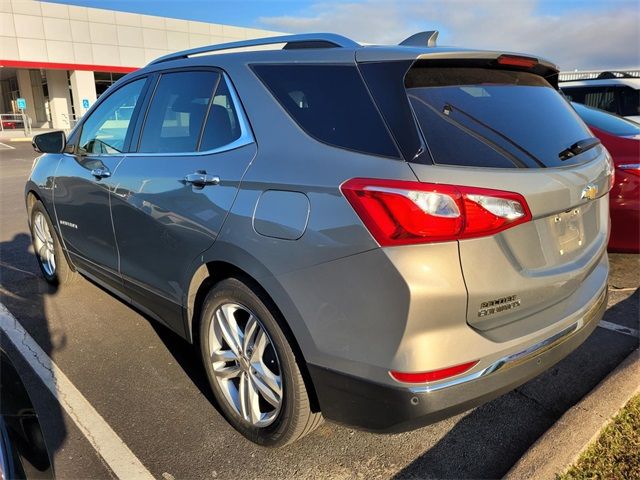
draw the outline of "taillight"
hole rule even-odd
[[[372,235],[381,246],[387,246],[447,241],[491,235],[525,222],[532,218],[524,197],[516,193],[481,188],[405,181],[355,178],[346,182],[341,186],[341,190]]]
[[[423,372],[410,373],[406,372],[390,371],[390,375],[396,380],[403,383],[423,383],[441,380],[466,372],[476,365],[479,361],[475,361],[453,366],[438,370]]]
[[[631,174],[638,176],[640,176],[640,164],[636,163],[634,164],[622,164],[618,166],[619,169]]]

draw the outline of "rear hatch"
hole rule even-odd
[[[468,292],[467,322],[476,329],[489,330],[525,318],[535,318],[539,328],[552,319],[546,319],[543,311],[575,294],[594,270],[600,267],[608,236],[608,194],[611,168],[607,153],[567,102],[549,82],[520,56],[505,65],[456,62],[417,60],[405,76],[406,92],[431,157],[430,161],[412,162],[411,166],[421,182],[439,183],[515,192],[523,196],[531,214],[531,220],[495,234],[459,240],[460,259]],[[601,289],[607,267],[592,283],[593,289]]]

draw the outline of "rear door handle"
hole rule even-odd
[[[98,179],[106,178],[111,176],[111,172],[105,167],[99,167],[91,170],[91,175],[92,175]]]
[[[197,172],[189,174],[184,177],[184,182],[192,185],[195,187],[202,188],[208,185],[218,185],[220,182],[220,178],[217,176],[207,174],[205,171],[197,171]]]

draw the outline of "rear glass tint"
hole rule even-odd
[[[441,164],[505,168],[522,167],[553,167],[581,161],[579,155],[565,161],[560,159],[560,153],[577,142],[593,136],[569,104],[548,82],[538,75],[524,72],[478,68],[418,67],[411,68],[405,79],[408,96],[435,162]]]
[[[399,154],[369,95],[356,67],[339,65],[253,65],[254,71],[298,125],[311,136],[322,142],[345,149],[398,158]]]

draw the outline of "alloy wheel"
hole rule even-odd
[[[34,247],[38,260],[46,274],[51,278],[56,272],[55,254],[54,241],[48,223],[43,213],[37,211],[33,219]]]
[[[225,303],[215,310],[209,330],[209,354],[216,382],[222,391],[226,401],[236,414],[247,423],[255,427],[265,427],[274,422],[282,406],[283,394],[283,385],[280,364],[273,344],[267,332],[257,316],[244,306],[234,303]]]

